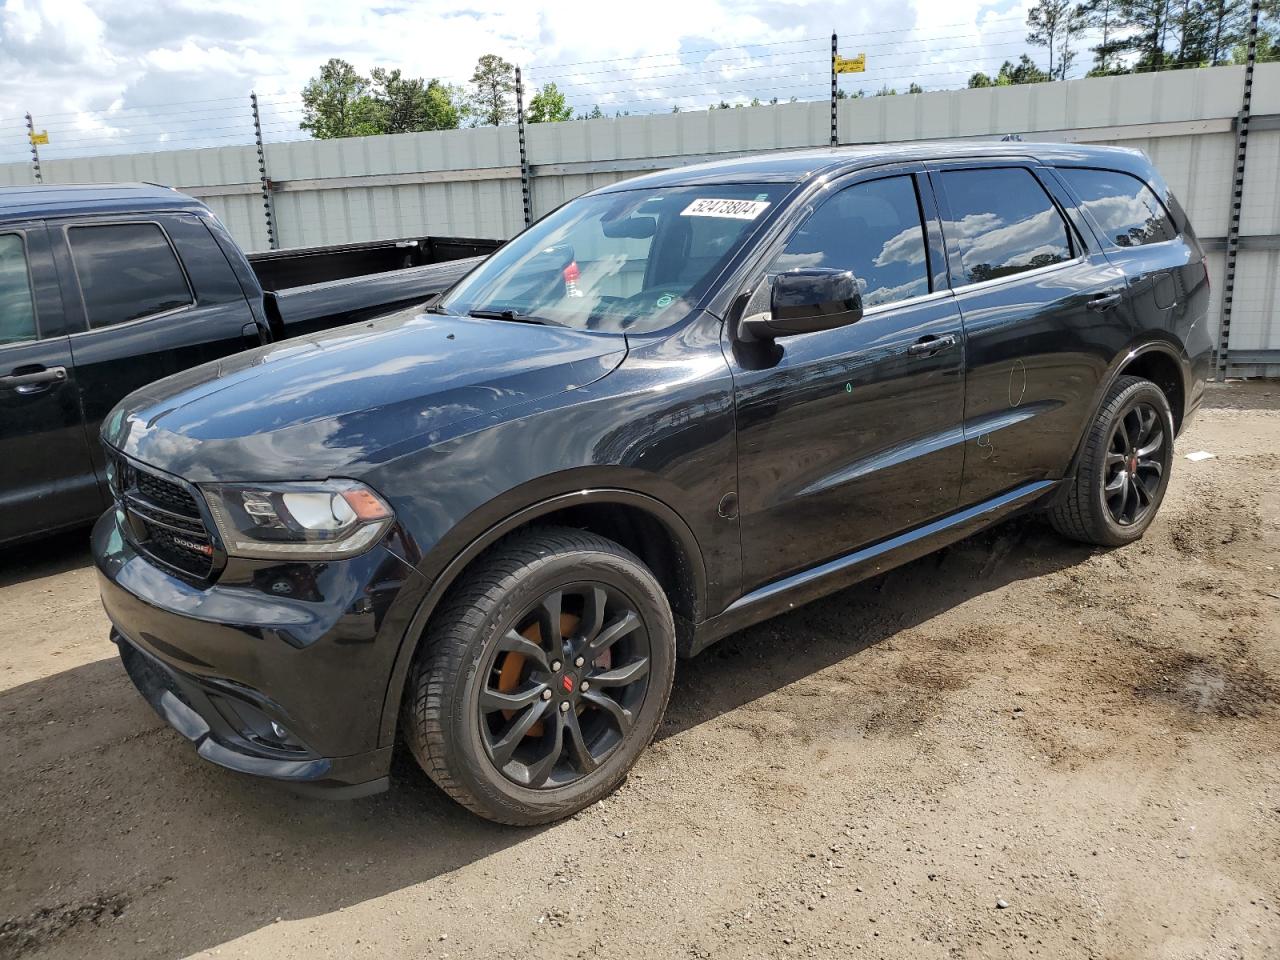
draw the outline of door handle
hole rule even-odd
[[[909,346],[907,352],[909,356],[918,357],[926,357],[931,356],[956,346],[958,340],[954,334],[948,334],[941,336],[927,335]]]
[[[1098,296],[1088,302],[1088,308],[1100,313],[1113,308],[1119,304],[1122,298],[1120,292]]]
[[[50,384],[66,380],[67,376],[66,368],[62,366],[49,367],[18,374],[14,374],[0,378],[0,387],[6,387],[14,389],[17,393],[26,394],[38,392]]]

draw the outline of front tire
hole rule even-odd
[[[615,790],[655,734],[670,695],[675,663],[675,630],[670,606],[656,578],[637,557],[609,539],[571,528],[542,528],[518,535],[496,547],[465,574],[431,621],[409,679],[404,708],[404,730],[409,747],[425,771],[452,798],[480,816],[507,824],[532,825],[563,819]]]
[[[1062,535],[1082,542],[1111,547],[1121,546],[1139,539],[1154,519],[1168,485],[1173,457],[1174,421],[1166,395],[1153,382],[1133,376],[1121,376],[1110,389],[1089,432],[1073,484],[1048,512],[1051,525]]]

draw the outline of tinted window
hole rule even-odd
[[[0,345],[37,339],[34,308],[23,239],[17,234],[0,234]]]
[[[1161,242],[1176,238],[1177,232],[1166,210],[1151,190],[1137,178],[1123,173],[1091,169],[1060,168],[1059,172],[1081,199],[1082,205],[1107,237],[1118,246],[1127,247]]]
[[[918,201],[912,180],[908,175],[856,184],[831,197],[796,231],[770,271],[776,273],[800,268],[823,267],[850,270],[858,280],[865,308],[885,304],[929,293],[926,248]]]
[[[137,223],[72,228],[69,232],[70,245],[91,328],[100,328],[155,314],[191,303],[192,299],[184,274],[160,227],[156,224]]]
[[[980,282],[1062,262],[1071,259],[1070,241],[1065,222],[1033,174],[1025,168],[1011,167],[982,170],[945,171],[941,176],[952,217],[943,224],[948,240],[959,249],[961,278],[967,282]]]

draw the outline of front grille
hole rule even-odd
[[[208,579],[213,571],[213,550],[212,541],[193,493],[184,485],[132,462],[110,450],[112,492],[127,516],[133,541],[140,550],[161,565],[193,578]]]

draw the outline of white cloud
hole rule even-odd
[[[150,0],[0,0],[0,69],[7,80],[0,92],[0,159],[19,160],[26,154],[21,115],[29,109],[54,140],[46,152],[51,158],[113,147],[148,149],[164,136],[175,146],[243,142],[247,135],[247,93],[254,88],[263,96],[269,139],[297,135],[300,88],[324,61],[337,55],[366,70],[379,65],[465,84],[478,56],[491,51],[525,66],[530,86],[554,79],[577,109],[646,112],[703,108],[720,100],[820,99],[827,88],[828,35],[834,24],[844,53],[867,52],[868,73],[842,77],[843,87],[873,92],[883,84],[903,90],[914,79],[927,88],[958,86],[977,68],[991,72],[1026,48],[1022,23],[1027,0],[912,0],[907,5],[887,0],[787,0],[648,0],[642,5],[601,4],[596,0],[452,0],[327,0]]]

